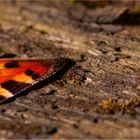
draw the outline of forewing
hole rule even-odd
[[[53,75],[62,68],[66,64],[66,60],[61,58],[62,59],[47,60],[49,59],[34,59],[28,60],[10,59],[1,59],[0,62],[0,102],[12,97],[20,92],[25,90],[43,80]]]

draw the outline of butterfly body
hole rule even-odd
[[[53,75],[59,71],[66,65],[68,59],[62,58],[59,59],[55,59],[51,60],[45,59],[0,59],[0,102],[2,102],[12,97],[25,90],[41,81],[42,81]]]

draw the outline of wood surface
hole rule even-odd
[[[82,138],[140,138],[140,83],[140,18],[140,7],[138,2],[115,2],[109,3],[107,0],[100,4],[90,1],[86,4],[75,0],[67,2],[63,1],[19,1],[12,0],[10,1],[0,1],[0,58],[47,58],[49,59],[61,57],[65,57],[75,62],[69,67],[65,73],[63,70],[61,75],[57,75],[54,80],[27,92],[25,94],[18,97],[13,101],[0,105],[0,139],[19,138],[53,139]],[[88,7],[89,3],[94,7]]]

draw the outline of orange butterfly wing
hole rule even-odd
[[[10,98],[19,93],[27,89],[33,85],[53,75],[64,67],[66,63],[66,59],[62,58],[53,60],[43,59],[30,59],[26,60],[20,59],[1,59],[0,62],[0,102],[2,102],[9,98]]]

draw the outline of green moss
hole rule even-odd
[[[138,102],[137,98],[133,97],[135,98],[131,98],[127,101],[121,102],[119,100],[115,99],[108,98],[110,99],[103,101],[102,102],[98,104],[97,111],[101,113],[113,114],[117,112],[119,112],[123,114],[128,113],[134,113],[135,111],[135,107],[138,103]]]
[[[131,9],[131,11],[129,12],[134,13],[140,13],[140,5],[139,4],[135,4]]]
[[[109,2],[108,0],[99,0],[101,1],[97,0],[93,0],[95,1],[89,0],[72,0],[74,4],[75,3],[79,3],[85,6],[86,7],[91,8],[102,7],[106,6]]]
[[[71,74],[67,74],[66,76],[65,74],[61,80],[57,80],[57,84],[58,83],[62,85],[64,85],[68,83],[79,85],[82,85],[82,81],[75,76],[77,75]]]

